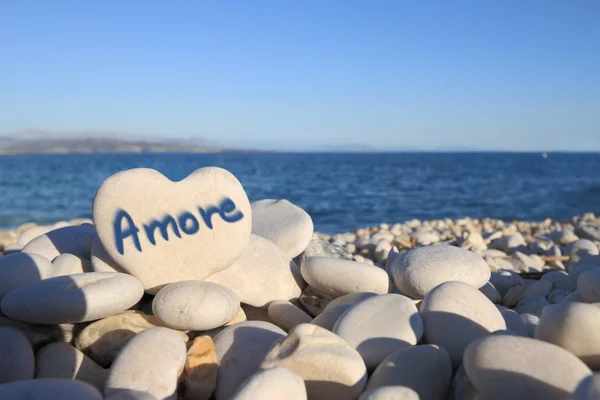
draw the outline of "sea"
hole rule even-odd
[[[600,153],[425,153],[247,153],[173,154],[148,154],[24,155],[0,156],[0,229],[10,229],[30,221],[45,224],[76,218],[91,218],[92,202],[99,185],[110,175],[123,170],[141,167],[156,169],[175,182],[181,180],[196,169],[207,166],[219,166],[232,172],[241,182],[251,202],[262,199],[287,199],[307,211],[312,217],[317,231],[330,234],[351,231],[361,227],[400,222],[416,218],[422,220],[467,217],[487,217],[508,220],[540,221],[546,218],[563,219],[588,212],[600,213]]]

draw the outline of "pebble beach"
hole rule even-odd
[[[112,175],[101,184],[93,200],[93,218],[63,221],[50,225],[25,224],[0,233],[0,399],[69,399],[328,400],[409,400],[600,399],[600,296],[600,218],[589,212],[566,220],[508,221],[486,218],[415,220],[372,226],[331,235],[317,232],[308,212],[285,199],[267,199],[251,202],[235,175],[219,167],[204,167],[175,183],[153,169],[130,169]]]

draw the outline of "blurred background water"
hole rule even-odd
[[[91,217],[92,200],[98,187],[105,178],[118,171],[139,167],[154,168],[173,180],[181,180],[198,168],[213,165],[228,169],[241,181],[251,201],[267,198],[286,198],[306,210],[312,216],[317,232],[335,233],[384,222],[392,223],[414,218],[425,219],[472,217],[491,217],[507,220],[518,219],[534,221],[549,218],[563,219],[586,212],[600,213],[600,154],[553,153],[544,159],[541,154],[505,153],[308,153],[304,154],[260,153],[219,153],[215,154],[101,154],[79,155],[29,155],[0,157],[0,228],[11,228],[32,220],[41,224],[81,217]]]

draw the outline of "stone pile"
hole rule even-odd
[[[94,200],[93,218],[48,226],[26,225],[0,236],[5,253],[0,259],[0,399],[213,399],[217,400],[288,399],[395,400],[418,399],[562,399],[593,400],[600,396],[600,320],[600,222],[591,213],[562,223],[550,221],[532,223],[469,219],[420,222],[380,226],[332,236],[315,233],[309,214],[286,200],[262,200],[251,204],[237,178],[221,168],[203,168],[176,184],[155,171],[143,169],[126,170],[105,180]]]

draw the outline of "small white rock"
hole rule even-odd
[[[268,310],[269,319],[274,322],[278,326],[286,331],[290,330],[296,326],[303,323],[311,323],[312,319],[309,315],[299,308],[288,301],[282,300],[278,300],[270,303]]]
[[[32,347],[27,337],[17,329],[12,327],[0,327],[0,387],[7,383],[24,380],[33,379],[35,370],[35,360]]]
[[[276,367],[257,372],[246,380],[232,398],[232,400],[282,399],[289,400],[307,400],[306,388],[303,379],[299,377],[288,369],[284,368]]]
[[[0,385],[0,399],[46,400],[72,400],[102,400],[103,397],[99,391],[92,386],[86,383],[69,379],[41,379],[27,380]]]

